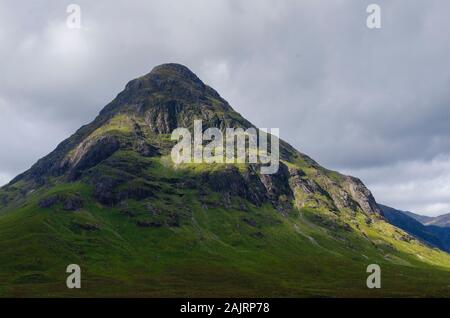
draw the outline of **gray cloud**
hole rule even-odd
[[[448,37],[450,26],[447,16],[450,5],[441,1],[404,0],[400,1],[276,1],[272,0],[222,1],[127,1],[42,1],[34,3],[23,1],[1,1],[0,6],[0,56],[2,63],[0,78],[0,185],[27,168],[80,126],[88,122],[123,88],[127,81],[150,71],[153,66],[167,62],[178,62],[187,65],[206,82],[217,89],[243,115],[260,127],[280,127],[282,137],[329,168],[341,170],[361,177],[373,191],[378,201],[398,208],[433,214],[450,211],[450,191],[443,176],[450,176],[450,106],[450,44]],[[378,2],[382,9],[382,29],[370,31],[365,25],[367,4]],[[82,8],[82,30],[68,29],[65,24],[67,4],[77,2]]]

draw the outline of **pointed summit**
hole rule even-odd
[[[90,124],[83,127],[71,137],[59,145],[57,149],[34,165],[31,169],[15,179],[13,183],[24,178],[39,183],[46,183],[51,177],[58,176],[71,181],[83,179],[92,181],[93,171],[99,172],[101,181],[104,176],[98,169],[106,159],[113,158],[115,153],[126,152],[146,157],[170,154],[172,145],[166,138],[178,127],[192,129],[195,120],[201,120],[203,128],[216,127],[222,130],[229,128],[241,128],[246,129],[254,126],[239,114],[213,89],[203,83],[196,75],[183,65],[170,63],[158,66],[146,75],[130,81],[119,95],[101,111],[100,115]],[[304,188],[307,196],[296,202],[299,206],[312,204],[337,211],[346,208],[359,209],[368,214],[379,214],[379,210],[370,192],[359,180],[339,175],[337,182],[329,171],[321,167],[312,159],[296,150],[284,141],[280,139],[280,157],[287,162],[300,162],[302,169],[293,169],[281,163],[279,174],[269,177],[263,176],[254,180],[249,179],[233,186],[233,191],[239,190],[240,195],[260,203],[270,200],[278,206],[280,196],[293,197],[297,188]],[[98,198],[100,202],[109,204],[121,201],[119,196],[110,194],[113,199],[101,197],[105,191],[103,183],[98,181],[98,175],[94,182],[99,190]],[[314,172],[305,184],[303,169],[309,169]],[[228,191],[228,184],[219,185],[213,177],[213,186]],[[319,200],[314,196],[319,193],[324,193],[326,199]],[[119,168],[122,172],[129,173],[128,169]],[[218,179],[228,179],[226,175]],[[240,175],[231,177],[241,179]],[[123,182],[117,180],[118,186]],[[245,173],[245,179],[250,177]],[[115,162],[113,168],[117,169]]]
[[[149,73],[130,81],[122,92],[108,105],[104,108],[100,114],[102,116],[110,117],[120,112],[131,112],[141,116],[145,116],[156,111],[161,116],[172,117],[178,113],[186,111],[183,116],[187,115],[186,119],[192,119],[192,115],[203,117],[202,112],[208,115],[213,115],[209,112],[219,112],[229,111],[234,112],[228,103],[215,90],[204,83],[190,70],[184,65],[173,63],[158,65]],[[173,129],[172,124],[164,130],[166,134],[168,129]]]
[[[63,142],[50,154],[36,163],[31,169],[15,178],[11,183],[14,183],[24,178],[42,182],[49,176],[60,176],[69,173],[71,177],[79,175],[71,172],[87,169],[98,163],[119,149],[125,149],[131,145],[135,149],[141,147],[152,136],[154,143],[155,135],[164,135],[171,134],[174,129],[180,127],[191,128],[195,119],[202,120],[204,127],[217,127],[223,130],[227,127],[246,128],[254,126],[236,112],[232,108],[214,89],[205,84],[191,71],[187,67],[180,64],[169,63],[157,66],[149,73],[128,82],[125,88],[115,99],[102,109],[99,115],[94,121],[78,130],[75,134]]]
[[[145,75],[131,81],[127,84],[126,89],[140,89],[144,88],[160,89],[165,88],[162,86],[169,86],[173,85],[182,86],[181,83],[187,88],[198,90],[204,90],[206,86],[190,69],[183,65],[175,63],[169,63],[165,64],[162,64],[153,68],[151,72]]]
[[[147,75],[158,75],[162,77],[168,77],[175,78],[175,77],[183,79],[188,79],[197,82],[201,82],[201,80],[187,67],[181,64],[175,63],[166,63],[157,66],[153,68],[151,72]]]
[[[155,67],[150,73],[129,82],[126,87],[100,114],[92,123],[83,127],[71,137],[59,145],[55,151],[39,161],[28,171],[13,180],[13,183],[25,179],[38,183],[46,183],[54,176],[71,181],[84,179],[95,183],[99,190],[98,198],[100,202],[109,204],[121,201],[120,196],[111,195],[112,199],[101,197],[105,191],[101,180],[105,177],[98,167],[103,165],[106,159],[114,158],[114,154],[122,152],[133,153],[138,156],[149,157],[170,154],[173,144],[167,141],[167,137],[177,128],[183,127],[192,130],[195,120],[201,120],[203,128],[215,127],[224,130],[228,128],[241,128],[246,129],[254,126],[239,114],[214,90],[205,84],[185,66],[171,63]],[[358,209],[369,215],[379,214],[379,209],[370,191],[357,179],[334,174],[318,165],[314,160],[296,150],[286,142],[280,139],[280,158],[287,162],[301,162],[300,170],[281,163],[279,174],[270,177],[262,176],[252,180],[247,173],[243,175],[249,179],[235,185],[232,190],[240,189],[239,195],[258,203],[271,201],[278,206],[281,195],[293,199],[298,188],[302,188],[307,198],[300,198],[295,202],[300,206],[311,204],[337,211],[347,208]],[[213,177],[213,186],[228,191],[228,184],[219,185]],[[315,172],[308,176],[309,181],[305,183],[305,168]],[[119,168],[122,173],[132,174],[127,169]],[[319,200],[315,196],[320,193],[325,197]],[[254,174],[253,168],[249,167],[248,173]],[[240,179],[241,176],[234,175],[230,178]],[[230,176],[223,176],[219,179],[226,179]],[[118,169],[114,161],[113,168]],[[123,182],[117,180],[118,186]],[[99,174],[95,177],[93,171]]]

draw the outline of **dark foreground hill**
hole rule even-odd
[[[284,142],[280,142],[280,168],[275,175],[262,175],[257,164],[174,164],[169,154],[174,144],[170,139],[171,132],[178,127],[192,127],[194,119],[202,119],[204,127],[247,128],[254,126],[241,116],[216,92],[185,67],[177,64],[166,64],[154,68],[152,72],[128,83],[123,91],[101,111],[98,117],[59,145],[55,150],[0,190],[0,294],[6,296],[334,296],[450,296],[450,255],[421,243],[410,235],[386,222],[373,196],[359,179],[328,170]],[[76,263],[82,267],[82,289],[70,290],[65,287],[66,265]],[[366,287],[366,267],[374,262],[382,267],[382,289],[370,290]]]

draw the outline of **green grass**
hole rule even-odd
[[[148,158],[148,168],[143,172],[152,176],[154,182],[163,188],[157,195],[143,202],[130,200],[114,208],[104,207],[92,199],[90,186],[82,182],[57,185],[29,194],[25,206],[0,214],[0,296],[78,296],[197,297],[237,296],[242,297],[312,297],[355,296],[360,297],[419,296],[450,296],[450,255],[426,247],[417,242],[398,241],[396,229],[382,221],[367,226],[362,215],[354,219],[353,230],[347,230],[326,210],[305,209],[283,216],[268,204],[258,208],[249,204],[249,211],[239,210],[240,198],[233,198],[232,207],[227,209],[218,205],[221,196],[213,192],[203,199],[207,207],[202,206],[197,191],[176,188],[165,181],[187,179],[192,172],[187,169],[173,170],[154,158]],[[49,209],[40,209],[37,204],[42,197],[59,193],[78,193],[86,200],[81,211],[67,212],[57,205]],[[157,218],[174,212],[180,217],[180,226],[142,227],[137,225],[137,220]],[[382,290],[368,290],[365,285],[367,264],[380,263],[382,270]],[[66,266],[73,263],[82,267],[82,289],[70,290],[65,287]],[[162,215],[151,216],[146,209],[149,203]],[[371,240],[362,239],[360,231],[364,232]],[[93,225],[97,230],[85,230]]]
[[[127,115],[123,114],[118,114],[110,119],[106,124],[100,127],[91,134],[88,138],[92,138],[104,135],[107,133],[116,132],[124,134],[133,133],[133,123],[131,119]]]
[[[200,188],[198,175],[223,169],[227,164],[184,164],[174,167],[167,152],[158,157],[143,157],[133,150],[119,150],[114,155],[85,172],[84,179],[70,184],[57,177],[49,178],[43,187],[35,187],[24,180],[0,190],[0,296],[30,297],[37,296],[99,297],[103,296],[148,297],[331,297],[450,296],[450,255],[430,248],[416,241],[403,241],[405,233],[380,220],[368,224],[364,213],[342,209],[338,214],[329,211],[329,198],[314,194],[320,204],[314,208],[307,205],[299,210],[294,208],[288,214],[281,214],[269,204],[258,207],[236,196],[225,205],[221,194]],[[101,205],[94,199],[90,176],[97,175],[124,179],[117,190],[148,189],[151,195],[144,199],[127,199],[113,207]],[[77,211],[66,211],[60,202],[49,208],[40,208],[38,202],[54,194],[66,198],[76,196],[83,199],[83,208]],[[80,264],[82,271],[82,289],[69,291],[65,285],[67,264]],[[373,263],[380,264],[382,269],[382,290],[366,289],[366,266]],[[116,116],[102,130],[93,134],[117,133],[124,138],[129,134],[127,117]],[[317,178],[320,167],[314,166],[305,158],[298,156],[284,164],[303,170],[309,179]],[[154,141],[160,145],[171,145],[168,135],[158,135]],[[338,173],[322,170],[338,184],[343,177]],[[242,173],[246,165],[236,165]],[[302,199],[303,193],[297,193],[297,199]]]

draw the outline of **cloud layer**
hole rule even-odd
[[[376,1],[382,8],[382,29],[372,31],[366,27],[366,6],[374,1],[331,1],[257,0],[121,1],[76,1],[82,9],[82,28],[78,30],[66,28],[68,1],[1,1],[0,6],[0,57],[3,65],[0,74],[0,185],[5,183],[51,150],[80,126],[92,120],[101,108],[114,98],[129,80],[149,72],[153,66],[167,62],[186,64],[206,82],[217,89],[235,108],[256,125],[263,127],[280,127],[282,137],[329,168],[340,170],[361,177],[373,192],[378,201],[402,209],[431,214],[450,212],[450,143],[450,41],[449,2],[416,0]]]

